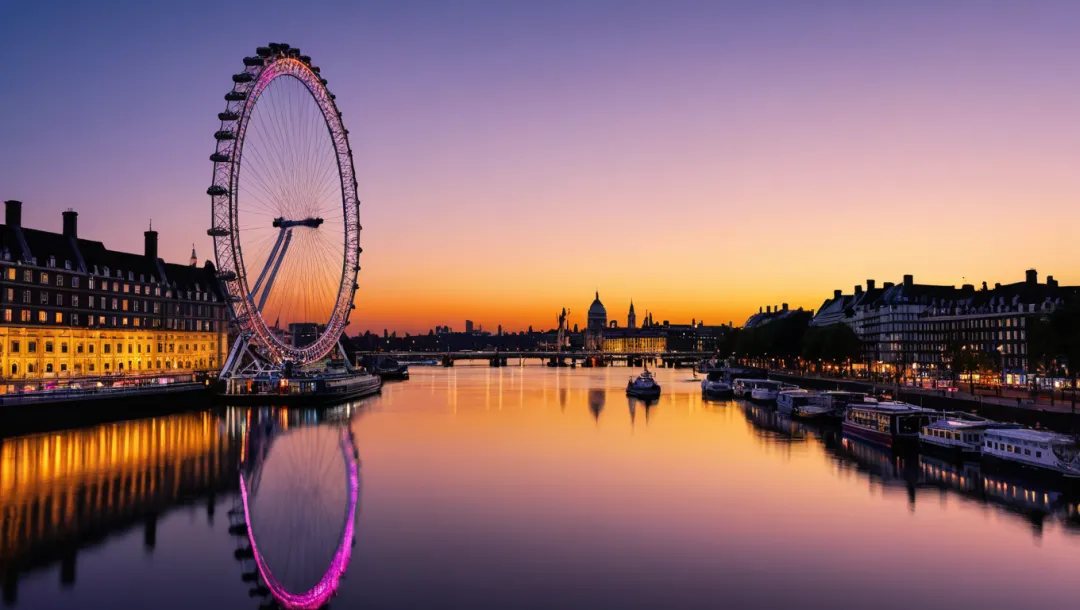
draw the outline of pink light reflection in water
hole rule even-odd
[[[348,465],[349,503],[343,536],[327,571],[319,582],[308,591],[298,594],[288,592],[275,579],[272,572],[262,559],[250,525],[250,518],[247,491],[243,475],[240,475],[240,490],[244,511],[245,523],[249,523],[248,535],[255,561],[261,576],[274,598],[286,608],[301,610],[314,610],[323,606],[337,590],[341,577],[349,565],[354,531],[355,513],[358,496],[358,468],[349,430],[345,429],[342,433],[341,444],[342,454]]]

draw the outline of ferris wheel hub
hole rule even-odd
[[[276,228],[287,228],[300,227],[317,228],[324,223],[323,218],[311,218],[311,217],[299,220],[288,220],[282,217],[278,217],[273,220],[273,226]]]

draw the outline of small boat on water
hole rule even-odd
[[[892,401],[875,402],[853,403],[848,405],[842,427],[845,434],[890,447],[900,443],[918,440],[920,429],[941,418],[941,412],[923,408],[908,403]]]
[[[756,383],[763,382],[767,382],[768,380],[761,378],[735,378],[732,384],[734,396],[742,398],[750,398],[750,395]]]
[[[956,456],[978,458],[982,453],[985,432],[992,429],[1016,429],[1022,427],[1018,424],[1001,423],[964,412],[951,412],[945,414],[940,420],[929,423],[920,430],[919,436],[920,444],[927,449]]]
[[[655,380],[652,373],[647,368],[636,378],[631,378],[628,382],[626,390],[627,396],[634,397],[645,400],[658,398],[661,393],[661,386]]]
[[[750,399],[757,402],[768,403],[774,403],[780,391],[785,389],[785,384],[776,381],[766,380],[756,381],[750,391]]]
[[[811,390],[801,389],[786,389],[779,392],[777,398],[777,406],[780,413],[789,415],[794,418],[805,419],[822,419],[831,416],[832,407],[826,406],[820,394]]]
[[[1080,442],[1074,437],[1047,431],[1024,428],[988,429],[983,434],[982,457],[989,462],[1058,474],[1070,479],[1080,479]]]
[[[378,360],[372,372],[383,380],[396,379],[409,379],[408,365],[401,363],[393,358],[385,357]]]
[[[717,399],[727,399],[733,397],[733,390],[732,385],[725,380],[722,372],[718,370],[713,370],[708,373],[705,379],[702,380],[701,385],[703,397]]]
[[[866,402],[868,397],[866,393],[834,390],[820,392],[822,403],[828,409],[828,413],[827,417],[831,419],[840,420],[844,418],[848,405],[853,403],[858,404]]]

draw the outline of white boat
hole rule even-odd
[[[969,456],[981,456],[984,440],[984,434],[990,429],[1019,429],[1020,425],[997,422],[963,412],[945,413],[943,418],[923,426],[919,434],[919,440],[924,447],[944,452]]]
[[[708,373],[705,379],[702,380],[701,385],[703,395],[710,398],[729,398],[733,396],[733,390],[732,385],[726,382],[721,371],[717,370],[713,370]]]
[[[1074,437],[1047,431],[1024,428],[1012,429],[987,429],[983,435],[982,456],[991,460],[1022,467],[1033,468],[1060,474],[1068,478],[1080,478],[1080,445]]]
[[[831,409],[825,405],[820,394],[814,391],[803,389],[788,389],[779,392],[776,399],[778,411],[783,414],[788,414],[795,418],[810,419],[823,418],[829,416]]]
[[[755,383],[766,381],[765,379],[740,378],[734,380],[733,385],[732,383],[734,395],[741,398],[749,398]]]
[[[755,382],[750,393],[750,399],[755,401],[764,402],[775,402],[778,394],[783,385],[779,382],[764,380]]]
[[[631,378],[628,382],[626,392],[628,396],[634,397],[647,400],[658,398],[661,393],[661,386],[655,380],[652,373],[647,368],[636,378]]]

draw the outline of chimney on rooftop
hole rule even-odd
[[[783,303],[782,306],[783,311],[788,311],[789,307],[788,303]]]
[[[1056,281],[1052,275],[1048,275],[1046,279],[1047,286],[1053,288],[1057,288],[1058,286],[1058,282]]]
[[[883,289],[887,290],[891,288],[895,285],[893,282],[884,282],[883,285]]]
[[[1038,275],[1037,270],[1033,269],[1026,270],[1026,282],[1029,286],[1034,285],[1038,283]]]
[[[1002,285],[1001,284],[1000,282],[996,282],[994,286],[995,290],[1000,289]]]
[[[962,292],[974,292],[975,286],[972,284],[963,284],[961,288]]]
[[[876,283],[874,279],[867,279],[866,282],[867,291],[874,290],[875,286],[875,282]]]
[[[149,229],[144,232],[144,255],[153,261],[156,261],[158,257],[158,233],[152,229],[152,223]]]
[[[907,274],[903,276],[903,283],[905,287],[909,287],[913,285],[913,275],[909,274]]]
[[[842,295],[842,290],[840,289],[835,289],[834,292],[834,299],[840,299]]]
[[[772,307],[770,306],[766,306],[766,313],[772,313]]]
[[[15,200],[7,200],[5,203],[5,224],[10,227],[21,226],[21,210],[22,202]]]
[[[77,221],[78,213],[70,208],[62,213],[63,223],[63,235],[73,238],[77,238]]]
[[[863,290],[861,285],[855,285],[854,290],[855,295],[858,295],[862,294]]]

